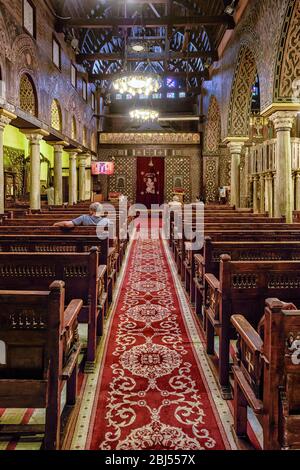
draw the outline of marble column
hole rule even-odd
[[[0,111],[0,214],[4,214],[5,208],[5,198],[4,175],[4,148],[3,150],[4,144],[4,129],[11,121],[17,117],[17,116],[6,110],[1,108]]]
[[[26,136],[29,141],[30,145],[30,209],[36,211],[40,210],[41,206],[40,187],[40,173],[41,169],[40,164],[40,141],[45,137],[49,135],[49,133],[42,129],[25,129],[21,131],[26,135]]]
[[[269,216],[269,217],[273,217],[273,176],[272,172],[268,172],[266,175],[265,186],[266,196],[267,206],[266,210],[267,209]]]
[[[242,149],[244,143],[239,141],[230,141],[228,145],[229,149],[230,149],[231,159],[231,206],[235,206],[236,208],[240,208],[240,164]]]
[[[274,193],[274,200],[275,204],[274,211],[274,216],[277,217],[285,216],[287,223],[293,223],[294,194],[293,189],[292,166],[291,130],[297,113],[288,111],[279,111],[272,115],[270,119],[273,121],[277,137],[276,162],[276,172]]]
[[[54,204],[59,206],[63,204],[63,190],[62,167],[62,157],[63,151],[65,146],[69,145],[68,142],[60,141],[53,144],[54,150]]]
[[[262,174],[260,176],[260,205],[259,212],[263,214],[264,212],[265,214],[265,176],[266,175]]]
[[[253,178],[253,212],[257,214],[258,212],[259,214],[259,208],[258,189],[259,175],[254,175]]]
[[[296,211],[300,211],[300,169],[297,169],[295,172],[295,209]]]
[[[79,149],[73,149],[75,150],[70,150],[68,151],[69,155],[69,205],[73,205],[77,203],[77,155],[82,151]]]
[[[85,179],[86,165],[86,161],[89,156],[88,154],[83,154],[78,156],[79,166],[79,201],[84,201],[86,200],[85,187]]]

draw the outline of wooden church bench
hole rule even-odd
[[[202,312],[204,293],[204,280],[206,271],[213,274],[217,277],[219,273],[220,263],[220,258],[222,254],[226,254],[230,256],[232,261],[246,261],[263,260],[267,261],[284,260],[300,260],[300,241],[257,241],[253,242],[249,241],[216,241],[211,239],[211,237],[205,237],[203,254],[199,253],[193,256],[194,263],[189,268],[191,281],[190,286],[190,292],[193,292],[193,297],[195,300],[195,306],[197,314],[202,318]],[[192,252],[187,253],[192,254]]]
[[[215,354],[214,337],[219,336],[219,355],[218,359],[219,373],[219,380],[224,398],[230,398],[231,394],[229,382],[230,360],[229,351],[231,339],[235,339],[235,334],[230,322],[231,316],[235,314],[242,313],[252,326],[256,328],[261,318],[264,307],[265,299],[274,296],[281,298],[285,301],[300,304],[300,261],[232,261],[229,255],[221,255],[219,278],[210,273],[205,273],[205,292],[204,311],[206,326],[206,352],[211,355]]]
[[[99,265],[98,258],[98,250],[95,246],[87,253],[0,253],[0,289],[37,290],[45,290],[54,279],[62,279],[65,283],[65,294],[67,304],[74,298],[82,298],[83,304],[79,317],[79,322],[88,324],[87,362],[92,364],[95,360],[97,340],[103,333],[103,323],[107,308],[107,295],[105,281],[106,266]]]
[[[0,425],[0,435],[44,434],[43,448],[47,450],[54,450],[61,449],[78,411],[77,394],[78,358],[81,347],[77,330],[78,316],[82,306],[82,300],[72,300],[65,309],[65,300],[64,283],[60,281],[54,281],[50,286],[48,291],[0,291],[0,338],[2,355],[0,365],[0,402],[2,408],[46,408],[45,426],[31,424],[21,426],[11,425]],[[67,388],[65,408],[61,411],[61,395],[65,383]]]
[[[242,315],[232,315],[231,321],[238,335],[238,352],[233,369],[234,375],[234,429],[237,436],[243,439],[247,434],[247,406],[251,407],[261,423],[263,431],[263,450],[300,449],[300,311],[297,311],[293,305],[284,303],[275,298],[266,300],[265,314],[260,325],[260,335]]]

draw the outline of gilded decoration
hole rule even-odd
[[[190,156],[171,156],[165,158],[165,197],[168,201],[172,200],[174,187],[177,181],[181,180],[182,186],[185,190],[185,201],[190,202],[192,197],[191,192],[191,179]]]
[[[200,134],[196,133],[101,133],[100,136],[100,143],[103,144],[144,144],[150,144],[173,145],[182,144],[189,145],[196,145],[200,143]]]

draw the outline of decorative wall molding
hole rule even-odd
[[[200,144],[200,134],[196,133],[157,133],[101,133],[99,139],[100,144],[113,144],[130,145],[139,144],[146,145],[150,144],[159,145],[176,145],[180,144],[189,145],[195,145]]]

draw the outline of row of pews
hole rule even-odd
[[[103,333],[103,325],[113,299],[114,288],[125,254],[128,242],[127,233],[127,214],[117,209],[115,214],[108,214],[112,224],[113,236],[109,238],[106,230],[99,234],[96,227],[77,227],[70,229],[53,227],[54,223],[61,220],[71,220],[89,211],[89,203],[81,203],[75,206],[46,208],[38,214],[32,214],[25,208],[11,208],[1,219],[0,234],[0,408],[46,408],[45,426],[35,425],[18,426],[12,425],[0,425],[0,437],[44,434],[43,448],[49,450],[66,448],[79,410],[79,374],[89,373],[93,368],[97,352],[97,345]],[[87,324],[87,346],[83,347],[79,332],[79,324]],[[66,403],[62,408],[62,394]],[[85,358],[78,366],[83,353]]]
[[[183,211],[178,209],[170,217],[170,246],[182,281],[195,310],[206,340],[206,349],[218,378],[223,398],[233,399],[234,419],[234,429],[238,442],[247,437],[247,407],[251,408],[259,420],[263,430],[263,449],[300,449],[300,310],[300,269],[300,223],[286,224],[283,219],[271,219],[263,215],[256,215],[247,210],[237,210],[224,206],[205,206],[204,223],[198,223],[194,206]],[[193,232],[204,230],[204,244],[194,249],[192,245]]]

